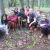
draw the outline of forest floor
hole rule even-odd
[[[29,33],[29,30],[23,29],[21,30],[17,30],[16,32],[12,31],[11,32],[9,35],[5,36],[3,37],[5,38],[0,39],[0,50],[50,50],[50,40],[46,39],[48,38],[44,36],[44,37],[40,39],[39,37],[41,34],[41,32],[39,31],[31,33]]]

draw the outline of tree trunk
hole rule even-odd
[[[3,13],[4,15],[4,7],[3,0],[0,0],[0,17]]]
[[[33,10],[34,8],[34,1],[36,0],[31,0],[32,5],[31,3]]]
[[[9,6],[9,0],[3,0],[4,6],[4,8],[8,8]]]
[[[21,7],[24,7],[24,0],[20,0]]]
[[[27,2],[27,6],[29,7],[29,0],[25,1]]]
[[[38,6],[40,10],[40,0],[38,0]]]

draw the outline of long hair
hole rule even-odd
[[[7,15],[5,14],[4,13],[1,17],[1,22],[3,25],[3,17],[5,16],[6,19],[4,20],[6,21],[5,24],[7,24]]]

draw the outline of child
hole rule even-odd
[[[25,9],[23,7],[21,10],[20,8],[20,13],[21,21],[21,25],[24,29],[26,27],[26,23],[27,19],[26,21],[27,17],[25,14]]]
[[[7,15],[5,14],[3,15],[2,15],[1,19],[1,23],[7,25],[8,21],[7,19]]]
[[[18,17],[19,10],[18,12],[18,8],[15,8],[14,12],[16,16],[17,15]]]
[[[13,11],[11,11],[11,15],[9,16],[8,17],[8,25],[9,29],[14,29],[12,30],[16,31],[17,21],[17,17]]]
[[[1,19],[0,30],[1,32],[5,31],[5,32],[8,36],[8,27],[7,22],[8,24],[7,15],[5,14],[3,15],[2,15]]]
[[[43,34],[41,34],[40,38],[44,35],[48,36],[48,40],[50,37],[50,33],[49,35],[50,31],[50,30],[48,26],[49,22],[49,21],[44,14],[43,16],[42,14],[42,19],[40,23],[40,26]]]

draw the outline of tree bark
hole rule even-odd
[[[0,0],[0,17],[3,13],[4,15],[4,7],[3,0]]]
[[[21,7],[24,7],[24,0],[20,0]]]
[[[27,5],[29,8],[29,0],[27,0]]]
[[[36,0],[31,0],[32,5],[31,3],[33,10],[34,8],[34,1]]]
[[[40,10],[40,0],[38,0],[38,6]]]

